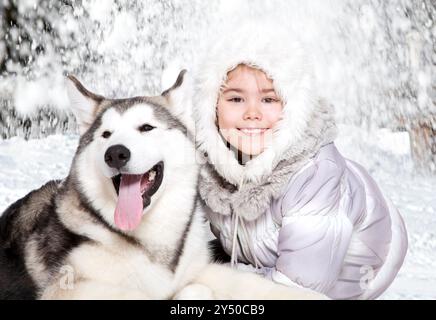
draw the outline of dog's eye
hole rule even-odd
[[[139,125],[138,130],[141,132],[145,132],[153,130],[155,127],[152,126],[147,124],[144,124],[140,126]]]
[[[106,139],[110,137],[112,133],[109,131],[105,131],[102,133],[102,137]]]

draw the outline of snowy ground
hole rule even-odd
[[[436,299],[436,177],[420,176],[412,173],[412,164],[409,153],[407,135],[401,133],[393,134],[385,130],[378,130],[369,134],[354,127],[340,126],[340,136],[337,141],[337,145],[341,152],[347,157],[363,164],[379,183],[382,190],[390,197],[400,210],[405,220],[409,234],[409,249],[405,263],[395,281],[382,297],[384,299]],[[25,141],[20,138],[13,138],[9,140],[0,140],[0,213],[12,202],[51,179],[66,177],[79,138],[73,135],[67,136],[54,135],[44,139]]]
[[[404,263],[396,279],[388,290],[382,295],[381,299],[436,299],[436,177],[418,175],[413,173],[411,160],[408,145],[408,133],[398,133],[392,134],[385,130],[379,130],[371,134],[357,129],[342,126],[340,136],[336,143],[340,151],[347,157],[363,164],[375,179],[386,196],[390,197],[393,202],[399,209],[405,221],[409,237],[409,249]]]

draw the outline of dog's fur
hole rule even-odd
[[[194,141],[183,120],[171,109],[183,80],[183,71],[174,85],[160,96],[123,99],[108,99],[90,92],[73,77],[68,80],[69,94],[79,126],[81,137],[69,174],[63,181],[52,181],[11,205],[0,218],[0,298],[25,299],[192,299],[230,298],[243,299],[263,299],[320,298],[320,295],[302,289],[285,287],[264,279],[254,274],[241,272],[219,265],[211,264],[207,247],[205,223],[197,193],[198,166],[196,165]],[[144,174],[160,161],[164,163],[163,179],[159,188],[145,207],[139,225],[131,231],[122,231],[115,222],[114,213],[117,200],[117,192],[111,178],[119,173]],[[118,170],[109,167],[104,160],[106,149],[120,143],[131,151],[131,157],[127,165]],[[150,125],[155,128],[146,132],[139,132],[138,127],[144,124]],[[102,137],[104,131],[110,131],[110,137]]]

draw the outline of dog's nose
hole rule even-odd
[[[107,163],[109,167],[119,169],[126,165],[130,158],[130,151],[125,146],[121,145],[116,145],[109,147],[106,151],[104,157],[105,162]]]

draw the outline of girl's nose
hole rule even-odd
[[[262,114],[260,110],[260,104],[256,102],[250,102],[248,105],[243,117],[244,120],[262,120]]]

